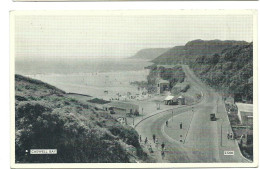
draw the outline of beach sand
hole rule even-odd
[[[139,81],[146,81],[146,78],[149,73],[149,70],[139,70],[137,71],[129,71],[111,72],[93,73],[89,73],[57,74],[44,74],[28,75],[28,77],[40,80],[55,86],[63,90],[68,93],[77,93],[91,95],[91,96],[108,100],[112,98],[118,98],[118,94],[122,96],[126,96],[128,91],[133,95],[139,94],[143,91],[139,91],[137,87],[130,84],[130,82]]]

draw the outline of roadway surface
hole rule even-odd
[[[158,159],[158,162],[188,163],[211,163],[218,162],[241,163],[251,162],[243,157],[235,140],[227,140],[227,132],[232,132],[222,99],[219,94],[209,87],[202,83],[200,79],[195,76],[188,66],[183,65],[183,69],[186,75],[186,80],[202,92],[203,96],[202,100],[197,104],[191,106],[173,107],[173,110],[168,110],[146,119],[139,123],[135,128],[142,137],[143,138],[147,137],[151,143],[152,141],[152,136],[154,133],[159,140],[160,146],[163,141],[166,146],[165,155],[164,159]],[[165,123],[167,120],[171,126],[171,123],[179,123],[181,122],[186,125],[183,134],[177,136],[172,134],[169,129],[165,130]],[[210,121],[210,113],[216,113],[217,121]],[[233,151],[235,155],[224,155],[224,151]],[[161,151],[159,147],[154,153],[160,154]],[[180,118],[180,116],[189,116],[189,118]],[[177,121],[174,119],[182,119],[182,121]],[[180,129],[175,127],[175,130],[182,130]]]

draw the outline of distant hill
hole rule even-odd
[[[197,57],[202,56],[208,56],[212,55],[216,53],[220,53],[225,49],[233,46],[240,45],[245,45],[250,44],[244,41],[229,41],[211,40],[205,41],[207,40],[194,40],[187,43],[183,46],[177,46],[170,49],[153,60],[154,63],[159,64],[164,64],[183,63],[190,63],[195,61]]]
[[[137,52],[134,56],[130,57],[130,59],[137,59],[152,60],[159,56],[168,50],[170,49],[168,48],[150,48],[146,49],[143,49]]]
[[[141,161],[147,160],[147,155],[143,152],[138,140],[138,133],[131,127],[126,125],[122,125],[111,116],[108,113],[69,97],[65,92],[43,82],[19,75],[15,75],[15,157],[16,163],[112,163],[124,163]],[[57,149],[57,155],[31,155],[25,151],[29,149]]]

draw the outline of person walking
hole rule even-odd
[[[142,138],[140,134],[139,138],[140,144],[142,142]]]
[[[153,153],[153,151],[151,143],[150,142],[149,148],[149,152],[152,153]]]
[[[166,127],[168,127],[168,119],[166,122]]]
[[[165,153],[166,152],[162,151],[161,152],[162,159],[166,158],[165,157]]]
[[[158,148],[159,142],[157,137],[155,143],[156,145],[157,150]]]
[[[163,142],[161,145],[162,151],[163,151],[165,147],[165,143]]]
[[[231,131],[230,135],[230,139],[233,140],[233,133]]]
[[[231,138],[230,137],[230,135],[228,131],[227,133],[227,139]]]
[[[145,145],[148,141],[147,136],[145,139]]]
[[[153,137],[153,140],[155,144],[155,142],[156,137],[154,133],[152,137]]]
[[[182,122],[180,122],[180,129],[182,129]]]

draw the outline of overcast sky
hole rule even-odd
[[[253,40],[253,25],[252,16],[232,16],[227,16],[16,16],[15,21],[15,55],[20,58],[33,57],[37,58],[44,57],[84,57],[88,58],[93,57],[128,57],[133,55],[139,50],[145,48],[172,47],[178,45],[183,45],[189,41],[197,39],[208,40],[218,39],[223,40],[244,40],[250,42]]]

